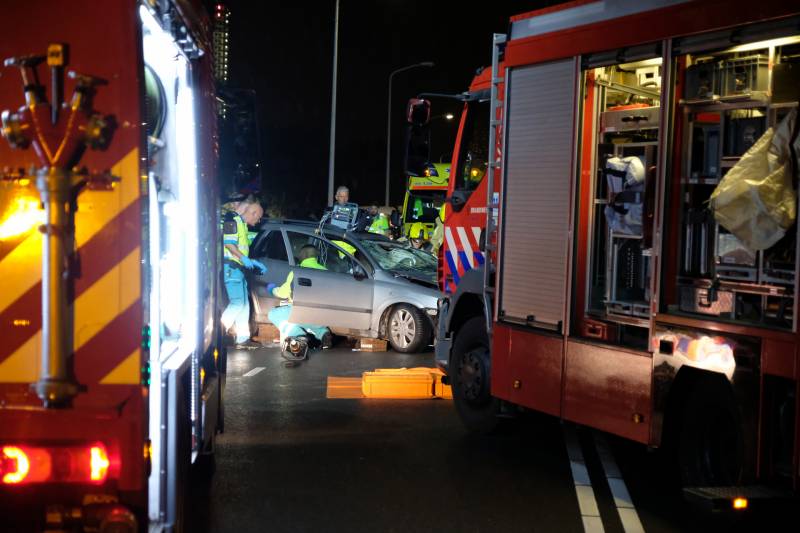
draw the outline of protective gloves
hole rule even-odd
[[[260,274],[263,274],[267,272],[267,267],[262,263],[256,260],[251,260],[253,267],[254,268],[258,269]]]
[[[251,270],[256,269],[260,271],[259,273],[262,274],[267,271],[267,267],[260,262],[256,260],[252,260],[246,256],[242,256],[241,260],[244,267]]]

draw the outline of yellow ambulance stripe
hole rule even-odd
[[[74,350],[76,351],[99,332],[118,315],[125,310],[139,298],[140,292],[140,285],[139,281],[140,273],[139,249],[138,247],[111,269],[89,288],[80,295],[74,304],[75,322]]]
[[[112,175],[125,178],[116,184],[113,191],[84,191],[79,198],[79,208],[75,215],[76,241],[79,246],[83,244],[96,234],[110,221],[139,197],[140,184],[138,179],[139,173],[138,149],[134,149],[111,168]],[[41,234],[37,231],[32,234],[9,254],[0,261],[0,279],[3,283],[3,289],[0,293],[0,309],[4,309],[41,281],[41,251],[42,243]]]
[[[9,357],[0,364],[0,383],[31,383],[37,381],[40,362],[39,357],[41,345],[41,330],[34,335]]]
[[[98,382],[101,384],[139,384],[141,377],[141,360],[140,349],[137,348],[121,363]]]

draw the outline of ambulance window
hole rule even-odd
[[[488,167],[489,117],[489,100],[473,101],[468,104],[467,118],[464,127],[459,153],[459,160],[457,168],[456,183],[456,190],[470,191],[475,190],[485,174]]]
[[[648,45],[620,62],[616,58],[625,53],[616,51],[584,59],[583,112],[580,161],[589,168],[581,168],[579,225],[590,229],[578,237],[577,262],[585,277],[578,282],[586,285],[576,290],[576,317],[573,334],[604,342],[645,350],[648,346],[651,299],[653,224],[660,127],[662,61],[657,45]]]
[[[781,163],[791,159],[788,140],[796,130],[790,121],[798,100],[797,73],[800,68],[800,41],[796,27],[780,37],[776,29],[764,25],[761,39],[731,47],[725,34],[717,42],[706,36],[679,41],[672,69],[676,79],[684,80],[676,114],[676,134],[672,140],[674,169],[668,173],[661,305],[659,312],[699,319],[790,330],[794,328],[797,242],[796,198],[790,170]],[[744,35],[758,34],[758,25],[744,29]],[[792,213],[781,219],[768,213]]]

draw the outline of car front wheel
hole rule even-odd
[[[419,308],[409,304],[399,304],[390,312],[388,323],[388,340],[394,350],[403,353],[410,353],[417,352],[426,346],[431,336],[431,323]]]

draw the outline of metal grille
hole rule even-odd
[[[562,322],[566,288],[571,169],[573,154],[573,123],[575,75],[574,63],[571,59],[510,70],[509,78],[505,186],[505,210],[503,214],[503,240],[500,314],[501,319],[559,329]]]

